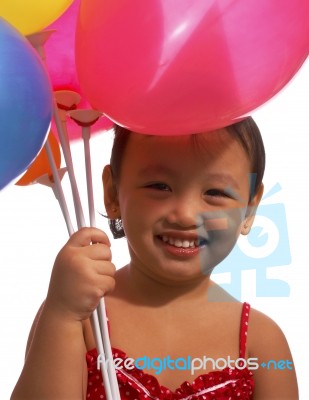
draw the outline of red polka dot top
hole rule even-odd
[[[252,372],[243,364],[233,368],[226,367],[225,369],[213,371],[209,373],[200,375],[190,384],[187,380],[183,383],[174,391],[160,384],[155,376],[149,375],[136,367],[131,365],[128,370],[123,362],[122,368],[116,370],[117,378],[120,392],[121,400],[231,400],[238,399],[247,400],[252,399],[254,385]],[[98,354],[96,349],[92,349],[86,353],[86,358],[88,369],[88,377],[87,400],[106,400],[101,373],[97,368],[97,360]],[[242,311],[240,329],[240,337],[239,358],[245,358],[247,333],[250,305],[244,302]],[[128,358],[123,351],[116,349],[112,349],[114,358],[120,358],[124,361]]]

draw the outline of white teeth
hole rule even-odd
[[[178,247],[184,247],[182,245],[182,241],[178,239],[176,239],[174,243],[175,246]]]
[[[164,235],[160,238],[162,238],[162,241],[178,248],[193,248],[198,247],[200,243],[199,240],[194,240],[196,241],[190,240],[192,241],[188,240],[175,239]]]

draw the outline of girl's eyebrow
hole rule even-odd
[[[230,174],[229,173],[225,173],[221,172],[223,173],[213,174],[207,174],[207,178],[213,179],[214,181],[219,182],[225,185],[227,190],[232,187],[232,188],[239,189],[239,185],[235,178]]]
[[[144,176],[152,174],[156,174],[169,175],[175,174],[177,171],[168,167],[164,165],[158,164],[150,164],[140,170],[138,173],[139,176]]]

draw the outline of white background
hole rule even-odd
[[[286,280],[291,288],[291,295],[287,298],[256,298],[255,293],[255,274],[247,270],[243,277],[243,300],[250,302],[252,306],[266,313],[278,323],[285,333],[292,351],[298,375],[300,390],[300,400],[309,399],[309,387],[307,379],[309,352],[307,341],[309,335],[307,285],[309,279],[308,230],[308,216],[309,192],[308,188],[309,162],[309,63],[308,61],[288,86],[270,102],[253,114],[262,132],[265,144],[267,157],[266,175],[264,180],[266,193],[278,182],[283,189],[272,198],[271,202],[283,203],[286,210],[292,262],[289,266],[271,268],[271,276]],[[56,254],[66,241],[68,236],[58,204],[49,188],[39,185],[24,187],[11,186],[0,192],[0,310],[1,314],[0,369],[1,382],[0,387],[0,399],[8,399],[21,371],[28,332],[37,310],[46,295],[50,274]],[[109,162],[112,135],[109,131],[93,137],[92,141],[93,157],[93,174],[96,208],[98,212],[104,212],[101,182],[101,173],[103,166]],[[75,168],[84,204],[86,199],[83,161],[82,143],[74,143],[73,148]],[[114,263],[119,267],[123,266],[128,259],[125,239],[113,241],[112,247]],[[98,214],[97,223],[99,227],[109,232],[106,220]],[[64,177],[63,183],[67,198],[70,198],[68,178]],[[72,210],[72,201],[68,202]]]

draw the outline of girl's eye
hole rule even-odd
[[[219,189],[210,189],[206,191],[206,195],[214,197],[221,197],[230,198],[231,196],[226,191]]]
[[[157,182],[158,183],[153,183],[146,185],[146,188],[155,189],[155,190],[164,191],[171,191],[170,187],[166,184],[165,183]]]

